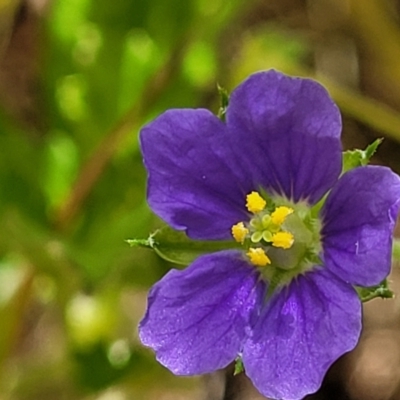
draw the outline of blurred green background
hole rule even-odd
[[[364,147],[376,137],[386,137],[375,161],[400,171],[400,2],[389,0],[167,0],[0,0],[0,400],[56,399],[143,400],[204,399],[204,382],[197,378],[176,378],[157,364],[152,353],[139,344],[136,325],[144,313],[148,288],[171,267],[148,250],[128,247],[125,239],[146,237],[160,224],[145,205],[146,177],[138,144],[138,131],[143,124],[167,108],[182,107],[207,107],[217,113],[219,105],[217,83],[230,90],[249,74],[262,69],[275,68],[290,74],[314,77],[326,86],[341,108],[344,121],[343,139],[345,148]]]

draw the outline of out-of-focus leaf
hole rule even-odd
[[[15,14],[17,13],[20,6],[22,2],[21,0],[2,0],[0,3],[0,57],[3,53],[3,50],[7,47],[8,41],[12,33],[12,29],[14,25]]]
[[[158,1],[151,4],[151,6],[148,18],[148,28],[154,38],[165,48],[169,50],[185,35],[192,24],[193,26],[195,11],[194,2],[183,0],[171,0],[167,2]]]
[[[216,71],[216,61],[213,49],[209,43],[202,42],[198,41],[199,42],[194,42],[188,51],[184,60],[183,71],[187,78],[193,85],[201,88],[215,81]]]
[[[79,287],[80,281],[80,272],[73,267],[64,243],[59,240],[33,221],[29,219],[17,210],[8,208],[3,216],[2,224],[3,235],[0,235],[0,249],[9,249],[9,251],[15,252],[26,262],[33,266],[37,272],[48,275],[53,278],[57,286],[57,298],[62,303],[66,302],[74,291]]]
[[[29,302],[31,294],[33,278],[33,271],[28,268],[24,269],[13,269],[13,274],[7,277],[3,274],[2,278],[8,278],[8,282],[2,282],[9,285],[9,297],[0,303],[0,316],[2,323],[2,328],[0,332],[0,363],[3,363],[6,357],[9,356],[13,348],[16,344],[18,340],[18,333],[21,328],[25,308]]]
[[[146,269],[142,265],[132,268],[130,250],[126,245],[125,240],[134,231],[139,235],[144,234],[148,231],[152,218],[148,207],[144,204],[134,207],[134,201],[131,201],[132,207],[124,206],[117,207],[113,210],[108,210],[105,206],[103,209],[103,215],[98,215],[97,219],[95,218],[96,214],[101,212],[100,204],[95,211],[93,216],[91,215],[85,230],[78,233],[68,244],[68,249],[69,253],[86,277],[88,284],[95,285],[110,275],[126,267],[131,269],[134,276],[136,271],[145,275]],[[114,207],[112,200],[110,206]]]
[[[128,32],[126,36],[124,46],[122,52],[122,57],[120,71],[120,84],[121,88],[119,98],[119,112],[123,114],[137,101],[145,89],[149,79],[164,60],[164,56],[156,43],[145,30],[137,28]]]
[[[41,169],[43,161],[43,148],[42,143],[26,136],[25,134],[13,126],[6,124],[2,121],[0,115],[0,148],[3,149],[0,159],[0,209],[4,209],[10,206],[14,208],[19,208],[22,213],[42,224],[46,222],[46,202],[45,197],[42,191],[41,178]]]
[[[288,33],[271,24],[268,26],[250,33],[247,36],[243,41],[242,56],[242,61],[235,71],[234,83],[236,84],[240,82],[255,71],[273,68],[283,71],[290,71],[296,68],[307,54],[309,50],[307,43],[299,36],[295,36]]]
[[[109,356],[109,346],[104,342],[99,342],[85,349],[79,348],[71,349],[76,363],[75,378],[82,387],[90,391],[97,391],[106,388],[127,374],[135,366],[137,354],[131,355],[125,364],[119,366],[112,363]]]
[[[61,202],[64,198],[77,173],[78,165],[78,151],[74,142],[65,133],[57,132],[49,137],[45,164],[43,167],[45,172],[43,185],[44,191],[47,194],[50,206],[53,207]]]
[[[118,318],[120,313],[118,307],[119,298],[118,291],[112,291],[108,288],[108,292],[99,292],[89,295],[80,293],[73,296],[66,306],[66,322],[69,338],[75,347],[84,349],[89,348],[101,341],[107,341],[111,339],[116,329]]]

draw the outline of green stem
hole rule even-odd
[[[400,262],[400,239],[394,239],[393,243],[392,254],[392,258],[394,262]]]

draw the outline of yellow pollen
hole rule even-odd
[[[258,192],[254,191],[252,192],[246,196],[246,206],[249,212],[254,213],[254,214],[259,212],[263,210],[264,209],[266,205],[266,201],[262,198]]]
[[[238,224],[233,225],[231,229],[232,235],[234,238],[236,242],[243,244],[244,240],[245,240],[246,236],[249,232],[249,230],[245,227],[243,222],[236,223]]]
[[[287,216],[293,213],[293,209],[285,206],[280,206],[275,209],[275,210],[271,215],[271,220],[273,224],[278,226],[282,225],[285,220]]]
[[[249,258],[251,263],[254,265],[263,267],[269,264],[271,264],[271,261],[265,252],[262,248],[249,248],[249,252],[248,250],[247,255]]]
[[[285,249],[289,249],[292,245],[294,241],[294,236],[289,232],[280,231],[272,235],[272,246],[277,247]]]

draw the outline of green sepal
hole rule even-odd
[[[375,298],[381,298],[385,299],[394,297],[394,293],[390,290],[387,283],[387,279],[385,279],[378,285],[377,285],[370,287],[356,287],[357,292],[362,302],[366,302]]]
[[[243,362],[241,356],[239,356],[235,359],[235,363],[233,375],[235,376],[243,372],[244,372],[244,367]]]
[[[220,107],[218,111],[218,118],[219,118],[223,121],[225,121],[225,116],[226,112],[229,102],[229,95],[227,90],[222,87],[218,84],[217,83],[217,87],[220,98]]]
[[[177,231],[167,226],[165,226],[151,234],[148,239],[135,239],[127,240],[127,243],[133,246],[138,246],[152,249],[162,258],[170,262],[181,265],[188,265],[193,262],[196,258],[204,254],[216,252],[222,250],[240,248],[239,244],[233,241],[205,241],[193,240],[187,237],[185,233],[181,231]]]
[[[342,174],[348,171],[357,167],[367,165],[381,143],[382,143],[383,139],[379,138],[369,145],[367,147],[365,150],[355,149],[357,150],[350,150],[343,152],[343,163]]]
[[[281,286],[282,280],[283,282],[286,275],[287,277],[286,271],[280,270],[279,268],[275,268],[275,271],[271,278],[270,278],[266,296],[266,299],[270,299],[274,293],[277,288]]]
[[[124,240],[132,247],[141,247],[152,248],[152,240],[151,236],[147,239],[130,239]]]

